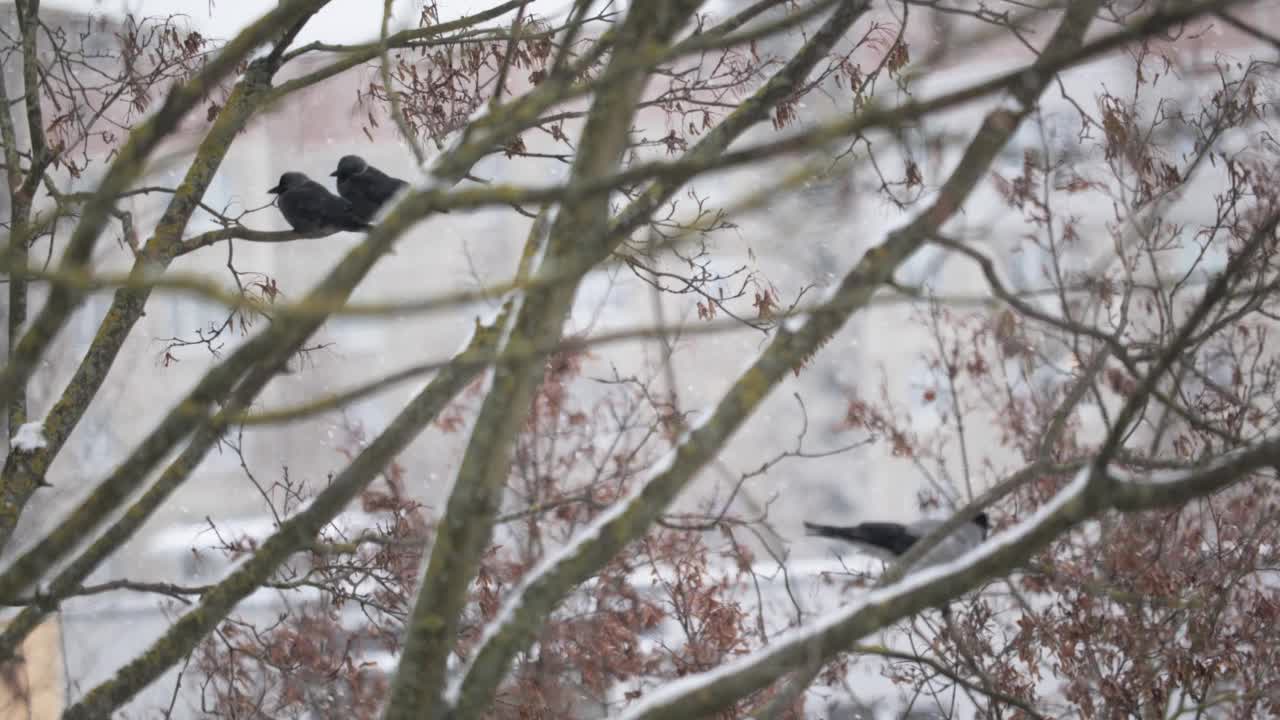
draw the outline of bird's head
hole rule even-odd
[[[361,174],[366,170],[368,166],[366,161],[361,157],[357,155],[346,155],[339,160],[337,169],[329,175],[341,179]]]
[[[280,194],[305,183],[309,180],[305,174],[298,172],[286,172],[281,176],[278,184],[274,187],[266,191],[273,194]]]
[[[989,532],[990,524],[988,515],[984,512],[980,512],[974,517],[973,522],[981,528],[984,536]]]

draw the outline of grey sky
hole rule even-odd
[[[181,14],[189,15],[193,25],[206,36],[226,39],[271,7],[260,0],[49,0],[44,6],[110,13],[122,16],[130,12],[138,16]],[[380,28],[382,2],[375,0],[334,0],[309,22],[299,38],[300,42],[318,41],[351,43],[375,38]],[[482,9],[493,4],[490,0],[437,0],[442,21],[464,15],[469,10]],[[396,27],[402,28],[415,22],[424,0],[395,0],[393,4]],[[568,5],[567,0],[535,0],[530,5],[531,10],[541,15],[553,14]]]

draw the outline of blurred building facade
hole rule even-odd
[[[244,471],[240,454],[265,488],[287,475],[316,489],[345,464],[346,425],[378,433],[422,383],[417,380],[333,414],[244,434],[239,454],[227,447],[210,454],[193,477],[131,544],[102,568],[92,581],[121,578],[191,584],[208,581],[208,568],[188,562],[190,550],[215,544],[205,528],[214,523],[252,522],[268,516],[259,490]],[[52,470],[53,489],[41,491],[22,536],[34,539],[114,466],[194,384],[210,364],[210,349],[199,345],[168,350],[170,339],[210,334],[227,316],[218,305],[186,295],[156,293],[106,383]],[[932,340],[918,308],[886,303],[859,315],[817,357],[809,370],[778,388],[722,455],[732,471],[745,471],[789,446],[805,412],[814,448],[847,443],[854,435],[841,427],[851,386],[874,392],[883,378],[890,394],[908,404],[920,424],[938,423],[936,407],[920,400],[934,374],[923,357]],[[254,121],[233,146],[203,202],[231,216],[270,204],[268,189],[284,171],[301,171],[326,184],[339,156],[356,152],[386,171],[414,182],[421,174],[389,123],[372,129],[357,99],[377,74],[365,67],[309,88]],[[757,270],[785,301],[808,285],[827,286],[904,219],[901,211],[866,189],[866,177],[852,183],[824,186],[738,220],[739,229],[711,241],[716,268]],[[438,312],[380,320],[333,319],[316,338],[318,348],[261,394],[260,408],[292,406],[426,360],[441,359],[468,336],[474,318],[494,308],[495,300]],[[530,220],[503,207],[434,217],[411,230],[369,276],[352,299],[359,301],[422,298],[499,283],[512,276]],[[799,519],[820,514],[825,520],[915,516],[921,478],[900,481],[911,468],[878,447],[824,460],[782,466],[748,490],[757,498],[785,497],[769,509],[781,543],[798,538]],[[172,609],[151,598],[104,596],[73,601],[41,642],[65,649],[65,690],[75,695],[106,679],[168,627]],[[286,301],[299,299],[360,237],[346,233],[284,244],[222,243],[176,260],[172,272],[200,274],[229,285],[228,263],[241,272],[243,282],[273,279]],[[694,411],[716,401],[734,374],[762,345],[758,332],[713,335],[685,346],[674,358],[682,409]],[[599,272],[586,279],[571,325],[605,331],[653,323],[648,286],[628,276]],[[62,333],[32,392],[32,417],[46,411],[92,340],[112,296],[95,293]],[[414,492],[430,505],[442,505],[467,436],[428,428],[403,456]],[[983,187],[966,213],[963,230],[986,233],[993,249],[1013,258],[1005,271],[1033,287],[1042,257],[1003,253],[1019,244],[1022,228],[1005,220],[1006,208],[993,188]],[[940,294],[981,292],[986,286],[975,266],[924,253],[902,270],[901,282],[928,283]],[[197,111],[156,155],[145,184],[176,185],[209,121]],[[1024,48],[994,43],[983,48],[987,63],[959,63],[966,72],[921,79],[916,91],[926,93],[1027,60]],[[474,175],[504,183],[543,183],[564,171],[547,162],[513,162],[498,153],[479,163]],[[657,354],[651,345],[637,342],[611,346],[589,363],[588,374],[651,372]],[[768,181],[769,170],[757,168],[728,173],[705,190],[722,204]],[[100,271],[127,271],[133,259],[112,228],[101,241],[93,266]],[[144,240],[165,206],[166,196],[151,193],[124,202]],[[954,163],[954,151],[930,157],[927,142],[916,149],[928,185],[935,186]],[[169,704],[173,672],[130,705],[140,712]],[[998,171],[1012,172],[1041,137],[1030,132],[1002,154]],[[1070,76],[1087,93],[1102,75],[1127,71],[1122,57]],[[1184,48],[1189,54],[1244,46],[1250,41],[1229,31]],[[693,299],[671,296],[663,299],[667,319],[697,322]],[[288,229],[277,212],[270,207],[243,218],[254,230]],[[999,458],[996,428],[970,428],[970,442]],[[957,133],[976,126],[982,106],[947,115]],[[213,348],[224,354],[245,336],[238,326],[222,333]],[[693,503],[723,480],[710,474],[680,502]],[[636,125],[661,129],[668,120],[659,110],[646,110]],[[188,236],[219,226],[200,212],[188,228]],[[284,80],[324,62],[318,58],[292,64]],[[3,70],[11,91],[22,84],[11,58]],[[815,118],[848,111],[812,101]],[[826,548],[801,541],[794,546],[799,554],[818,554]],[[0,6],[0,21],[14,35],[11,6]],[[1061,102],[1046,98],[1046,113],[1069,114]],[[530,150],[555,149],[531,132]],[[1064,128],[1055,141],[1069,151],[1072,131]],[[87,175],[70,189],[92,189],[95,178]],[[57,23],[75,24],[83,19],[61,15]],[[109,38],[114,20],[95,31]],[[912,41],[925,49],[931,37]]]

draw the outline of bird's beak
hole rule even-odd
[[[339,173],[336,169],[335,171],[329,174],[332,177],[336,177],[340,174]]]
[[[279,185],[271,188],[267,190],[268,193],[275,194],[279,194],[283,192],[283,188]]]

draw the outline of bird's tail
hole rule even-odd
[[[861,526],[850,526],[846,527],[825,525],[807,522],[804,523],[807,535],[838,539],[850,542],[866,543],[873,540],[866,535]]]

